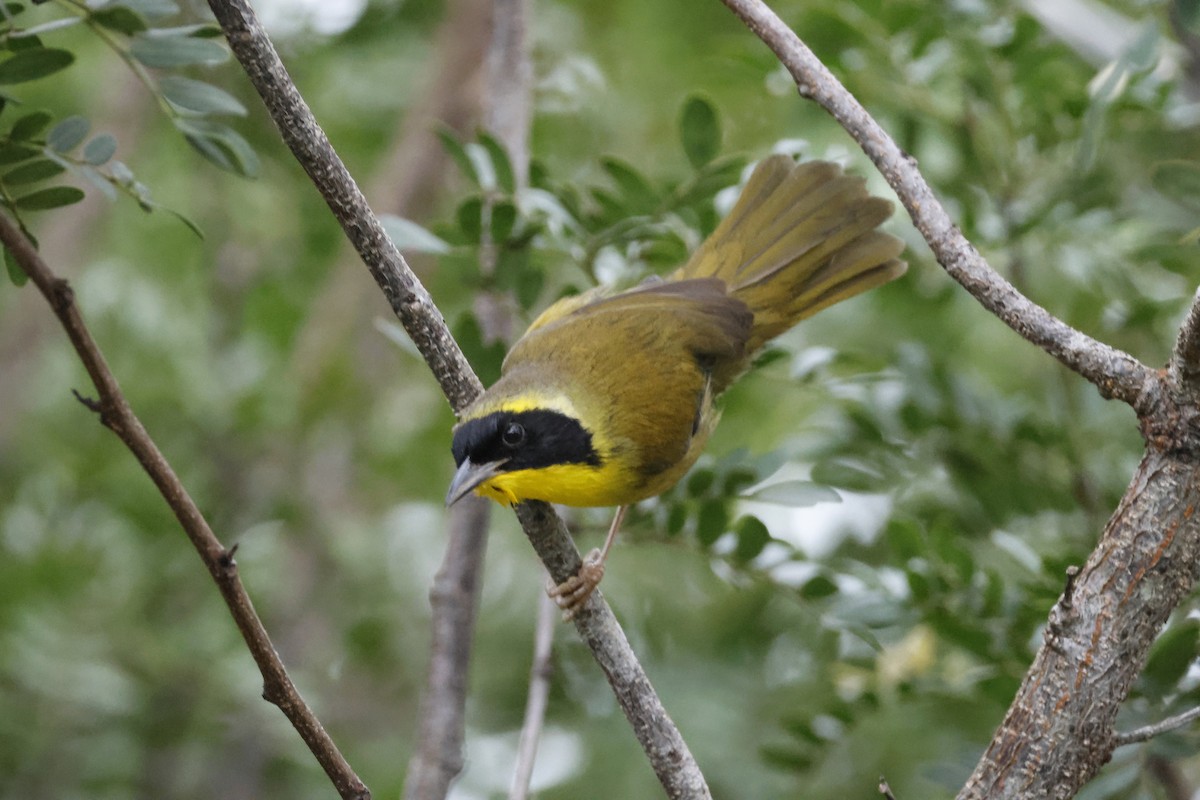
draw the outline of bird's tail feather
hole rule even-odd
[[[892,213],[891,202],[867,194],[864,179],[844,174],[838,165],[827,162],[796,163],[784,154],[765,158],[755,169],[734,208],[690,260],[671,277],[675,280],[710,277],[722,279],[730,294],[743,301],[754,314],[754,325],[747,347],[748,354],[821,309],[899,277],[907,267],[898,258],[904,246],[899,239],[875,229]]]

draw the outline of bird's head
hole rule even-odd
[[[571,488],[562,484],[599,468],[602,462],[591,433],[566,404],[535,398],[518,398],[498,404],[489,404],[475,413],[470,412],[454,429],[452,449],[457,469],[446,497],[446,504],[451,505],[473,490],[502,504],[514,504],[523,500],[536,499],[576,504],[562,495]]]

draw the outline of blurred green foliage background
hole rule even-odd
[[[709,456],[676,491],[638,508],[611,560],[604,590],[718,798],[869,798],[883,773],[900,798],[951,798],[977,760],[1030,661],[1068,565],[1082,563],[1123,490],[1142,449],[1134,418],[991,318],[943,274],[901,214],[889,226],[911,245],[905,279],[825,312],[785,337],[730,394]],[[77,25],[41,37],[77,55],[74,67],[7,91],[2,131],[26,108],[87,117],[157,202],[187,217],[205,233],[84,184],[83,203],[24,216],[52,267],[71,280],[84,314],[131,402],[226,544],[237,543],[242,576],[294,679],[376,797],[397,797],[410,753],[429,643],[427,591],[442,552],[451,414],[420,359],[398,342],[388,308],[232,63],[175,70],[224,88],[250,111],[223,121],[258,155],[221,172],[184,141],[177,120],[91,30]],[[577,224],[558,229],[522,195],[501,272],[480,280],[469,215],[476,190],[430,135],[432,106],[473,139],[479,81],[463,63],[479,57],[471,24],[488,6],[469,0],[293,5],[276,0],[262,8],[293,77],[377,210],[417,220],[453,246],[445,256],[410,255],[481,375],[494,375],[504,345],[483,341],[474,308],[481,287],[503,292],[517,332],[548,301],[597,277],[630,279],[671,266],[712,224],[743,164],[775,149],[843,161],[888,191],[844,133],[795,90],[765,48],[717,2],[533,0],[536,103],[532,147],[542,199]],[[966,233],[999,271],[1065,321],[1154,365],[1164,363],[1196,283],[1200,201],[1200,21],[1195,0],[1069,0],[1048,4],[979,0],[777,0],[773,5],[919,163]],[[0,286],[0,793],[3,798],[275,798],[334,794],[285,718],[259,698],[260,679],[208,576],[152,485],[122,446],[70,394],[91,387],[48,308],[32,287]],[[468,766],[453,798],[503,797],[523,712],[540,570],[510,513],[494,513],[468,705]],[[555,645],[555,680],[535,785],[538,798],[657,798],[661,791],[591,657],[564,626]],[[1120,719],[1129,728],[1200,701],[1194,599],[1175,615]],[[1183,732],[1120,751],[1082,798],[1164,798],[1160,766],[1200,786],[1197,734]],[[696,96],[719,115],[721,169],[695,167],[681,143],[681,110]],[[599,539],[608,510],[575,515],[584,548]],[[706,173],[720,176],[682,203],[672,200]],[[200,5],[164,25],[204,20]],[[432,170],[418,187],[413,164]]]

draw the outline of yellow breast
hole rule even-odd
[[[565,464],[503,473],[480,485],[476,492],[504,504],[513,504],[527,500],[541,500],[547,502],[580,507],[622,505],[636,500],[636,476],[625,474],[619,465],[609,463],[599,467],[583,464]]]

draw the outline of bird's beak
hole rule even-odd
[[[481,484],[500,473],[503,466],[507,463],[506,459],[474,465],[468,456],[460,465],[452,480],[446,496],[445,503],[448,508]]]

